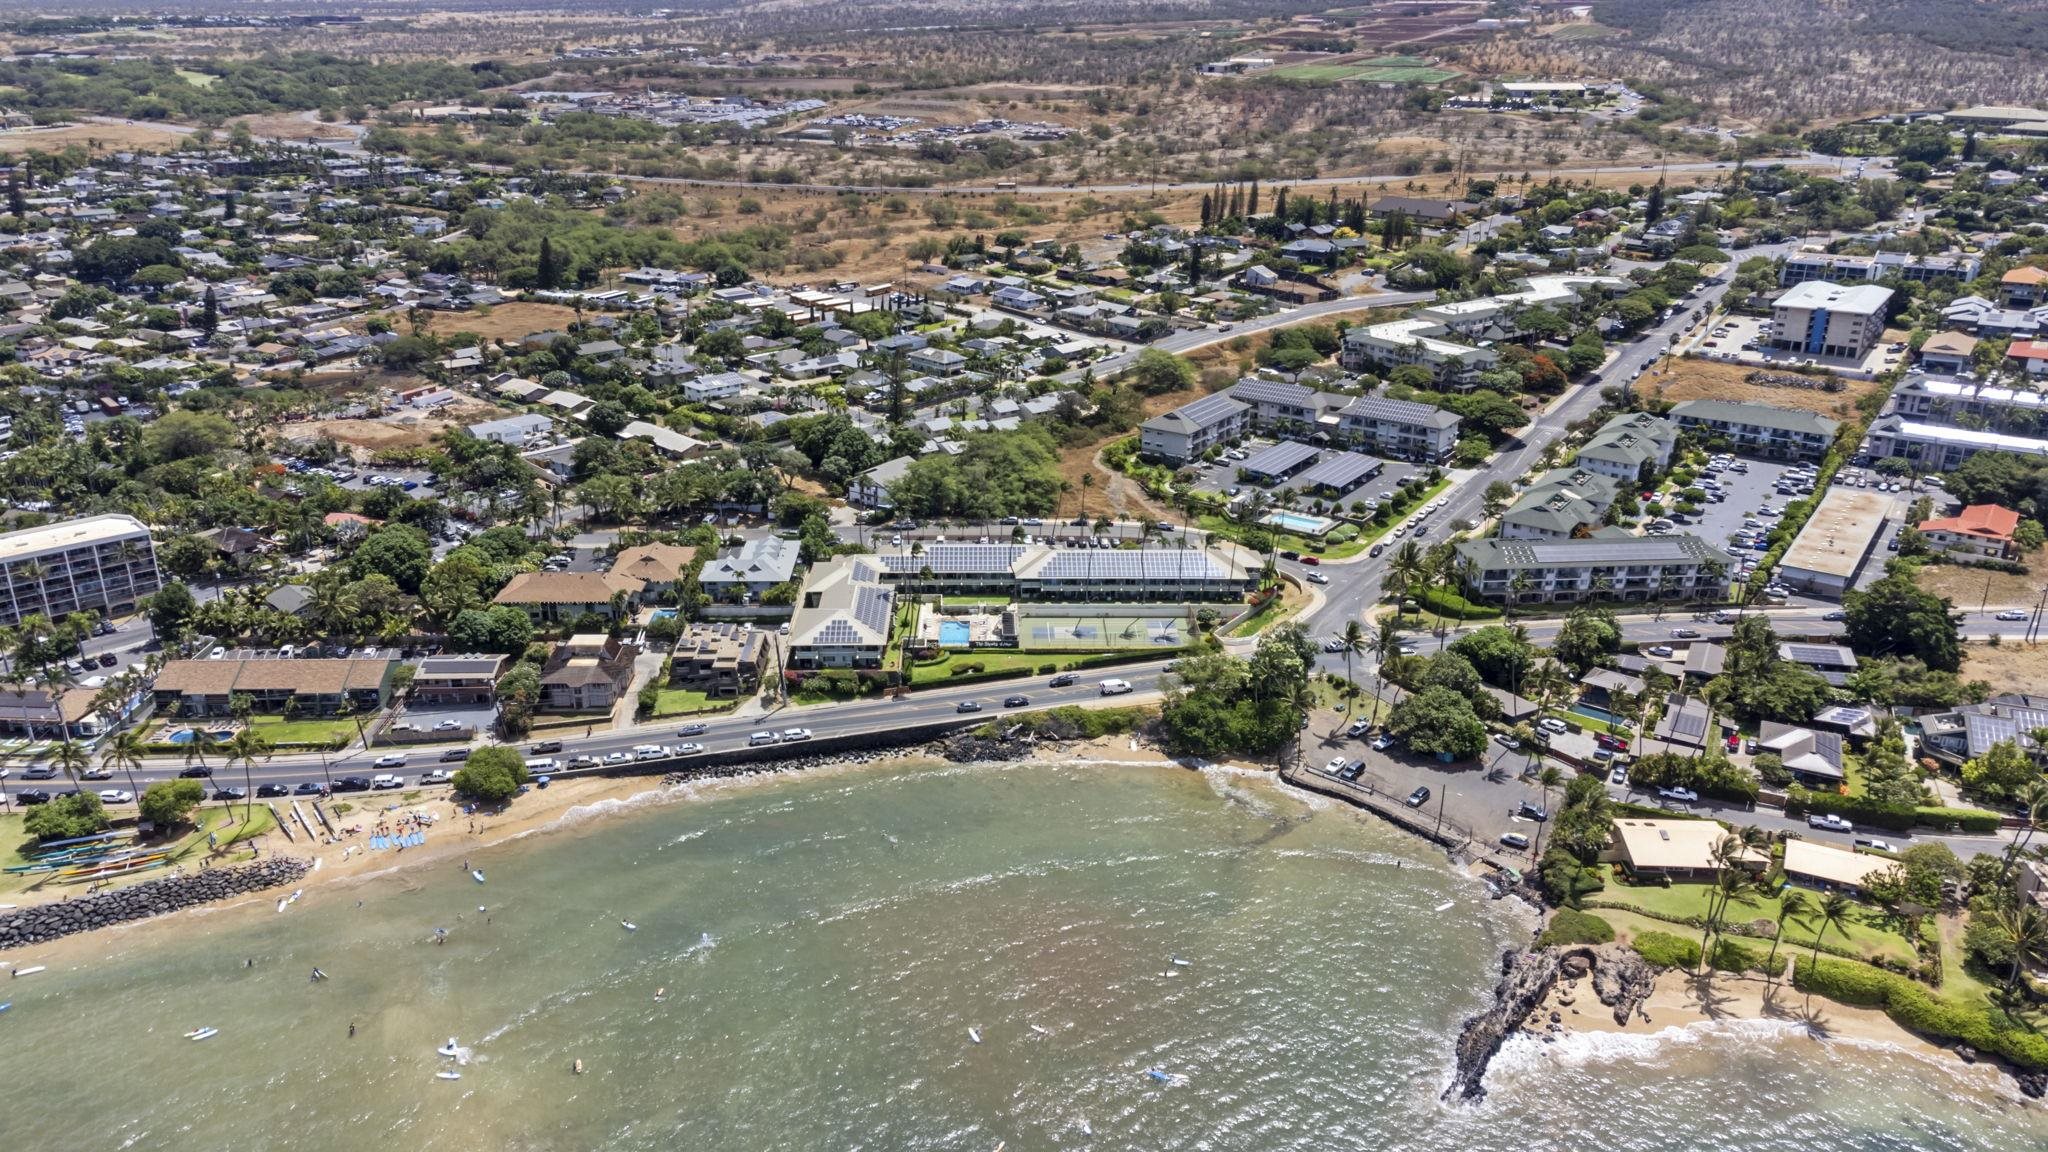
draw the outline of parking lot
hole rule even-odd
[[[1736,546],[1731,538],[1741,532],[1766,533],[1778,522],[1778,517],[1759,514],[1766,507],[1781,511],[1789,500],[1799,498],[1776,491],[1779,481],[1797,465],[1783,462],[1768,462],[1737,457],[1734,466],[1716,473],[1703,473],[1700,479],[1718,482],[1724,501],[1706,503],[1690,524],[1676,523],[1673,531],[1692,532],[1712,544],[1727,550],[1739,560],[1749,560],[1761,555],[1762,548]],[[1747,467],[1747,472],[1736,471],[1734,467]]]
[[[1788,366],[1804,363],[1831,369],[1838,372],[1870,378],[1895,368],[1909,355],[1903,345],[1881,342],[1859,361],[1772,349],[1768,345],[1771,322],[1768,318],[1727,315],[1719,318],[1711,328],[1701,332],[1689,346],[1691,351],[1704,358],[1768,366],[1773,365]]]

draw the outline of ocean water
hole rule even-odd
[[[1458,1023],[1484,1002],[1501,948],[1525,935],[1527,914],[1491,901],[1426,846],[1340,806],[1312,806],[1250,776],[1124,767],[927,766],[725,784],[570,820],[576,825],[475,854],[483,887],[454,865],[314,889],[287,913],[235,911],[109,936],[85,959],[0,988],[0,1149],[588,1150],[1483,1149],[2030,1149],[2048,1147],[2048,1117],[1970,1074],[1886,1048],[1819,1043],[1760,1025],[1508,1046],[1478,1107],[1439,1105]],[[468,1052],[460,1066],[433,1054],[452,1035]],[[206,1024],[221,1033],[196,1044],[182,1034]]]

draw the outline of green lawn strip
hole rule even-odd
[[[739,699],[731,697],[713,697],[704,692],[677,688],[663,688],[658,690],[656,702],[651,715],[657,718],[707,712],[720,712],[729,710],[737,705]]]
[[[1185,652],[1183,648],[1159,649],[1155,648],[1072,652],[1007,652],[1001,651],[947,652],[938,660],[912,664],[909,674],[909,686],[914,689],[1005,678],[1021,678],[1050,668],[1060,671],[1173,658]],[[979,664],[980,672],[953,674],[952,667]]]
[[[940,597],[941,606],[965,607],[969,606],[988,607],[1001,607],[1009,605],[1012,601],[1011,597],[1000,595],[969,595],[945,594]]]
[[[1633,729],[1577,713],[1561,710],[1555,710],[1544,714],[1591,731],[1605,733],[1624,738],[1632,738]]]
[[[1240,638],[1254,636],[1267,627],[1278,623],[1299,612],[1304,602],[1288,605],[1284,596],[1275,596],[1265,605],[1230,629],[1225,635],[1232,638]]]
[[[251,716],[248,721],[248,727],[274,745],[293,744],[329,745],[348,742],[356,738],[357,730],[352,720],[294,720],[270,716]]]
[[[1669,887],[1649,885],[1633,886],[1617,883],[1610,877],[1607,887],[1589,900],[1593,902],[1626,904],[1653,917],[1680,922],[1698,920],[1706,916],[1709,884],[1675,884]],[[1917,958],[1911,943],[1897,930],[1889,925],[1886,913],[1867,905],[1855,904],[1846,920],[1827,929],[1823,947],[1844,947],[1867,957],[1885,956],[1910,964]],[[1730,924],[1776,918],[1780,905],[1777,897],[1752,891],[1738,895],[1725,917]],[[1785,923],[1785,946],[1811,947],[1818,924],[1811,916]]]

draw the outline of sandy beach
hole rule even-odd
[[[696,779],[668,786],[657,776],[559,778],[546,789],[531,789],[501,812],[467,814],[445,789],[411,803],[399,803],[395,793],[362,793],[342,798],[351,809],[336,825],[360,831],[333,841],[308,845],[302,832],[295,843],[274,830],[253,841],[264,855],[310,856],[316,866],[301,885],[304,902],[332,899],[367,881],[431,869],[464,867],[473,852],[533,836],[575,831],[587,823],[657,803],[686,802],[700,797],[765,786],[800,774],[807,777],[930,762],[932,757],[911,752],[790,770]],[[283,891],[274,888],[233,902],[219,903],[58,940],[0,958],[0,966],[59,965],[113,955],[151,940],[157,933],[209,929],[238,916],[273,916]],[[1029,759],[1046,764],[1174,764],[1162,751],[1129,736],[1110,736],[1098,740],[1043,747]],[[413,848],[372,850],[368,845],[374,830],[402,825],[425,834],[424,842]],[[77,895],[64,889],[19,894],[12,902],[24,907]]]

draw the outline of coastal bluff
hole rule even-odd
[[[309,859],[277,856],[234,868],[213,869],[152,880],[129,887],[69,901],[32,906],[0,915],[0,949],[43,943],[74,934],[148,918],[252,892],[298,882],[312,869]]]
[[[1626,1023],[1649,996],[1659,970],[1629,949],[1605,945],[1508,950],[1502,957],[1502,973],[1489,1007],[1466,1020],[1456,1047],[1456,1069],[1451,1083],[1442,1094],[1442,1100],[1478,1101],[1485,1096],[1484,1077],[1489,1064],[1507,1037],[1520,1029],[1543,1002],[1558,979],[1577,979],[1590,974],[1596,998],[1612,1010],[1617,1023]]]

